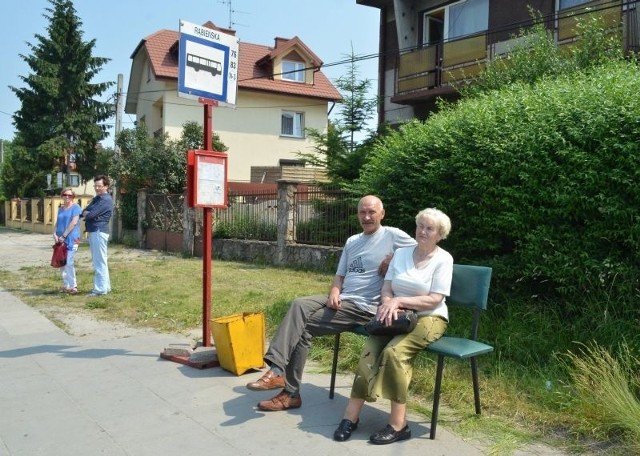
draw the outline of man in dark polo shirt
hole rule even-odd
[[[91,296],[98,296],[105,295],[111,291],[111,287],[108,266],[108,257],[109,225],[113,210],[113,201],[111,196],[108,192],[110,181],[105,175],[99,175],[94,178],[94,186],[96,195],[82,212],[81,216],[84,220],[89,242],[94,271],[94,277],[93,288],[89,294]]]

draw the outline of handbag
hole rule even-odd
[[[65,266],[67,262],[67,246],[65,242],[58,242],[53,245],[53,252],[51,260],[51,266],[55,268],[59,268]]]
[[[392,321],[391,325],[386,326],[384,322],[376,319],[376,316],[364,326],[369,335],[383,336],[392,336],[409,333],[416,327],[417,321],[417,315],[415,311],[411,310],[398,311],[397,319]]]

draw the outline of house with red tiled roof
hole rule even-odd
[[[298,36],[291,38],[276,37],[273,46],[240,42],[238,53],[238,87],[235,107],[213,107],[213,130],[228,148],[228,180],[249,182],[252,168],[298,164],[300,152],[313,153],[313,144],[306,134],[304,129],[311,128],[326,132],[330,105],[342,100],[342,96],[320,69],[323,62]],[[176,139],[180,137],[183,124],[188,121],[203,122],[203,107],[198,101],[178,96],[178,73],[179,31],[162,29],[142,39],[131,56],[132,64],[124,112],[135,116],[138,123],[144,123],[151,135],[166,135]],[[235,31],[217,27],[211,21],[202,25],[235,36]]]

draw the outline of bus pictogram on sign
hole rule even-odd
[[[203,70],[208,72],[215,76],[222,73],[222,65],[220,62],[210,59],[193,54],[187,54],[186,61],[186,65],[193,68],[197,71]]]

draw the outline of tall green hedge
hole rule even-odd
[[[409,123],[377,145],[359,180],[360,192],[379,194],[385,203],[387,222],[414,232],[414,216],[422,207],[437,206],[452,218],[453,230],[443,246],[452,252],[457,262],[490,265],[494,267],[494,285],[531,295],[582,297],[586,295],[640,297],[640,72],[636,62],[611,62],[591,70],[529,85],[515,85],[447,106],[427,121]],[[580,299],[567,299],[567,315],[580,309]]]

